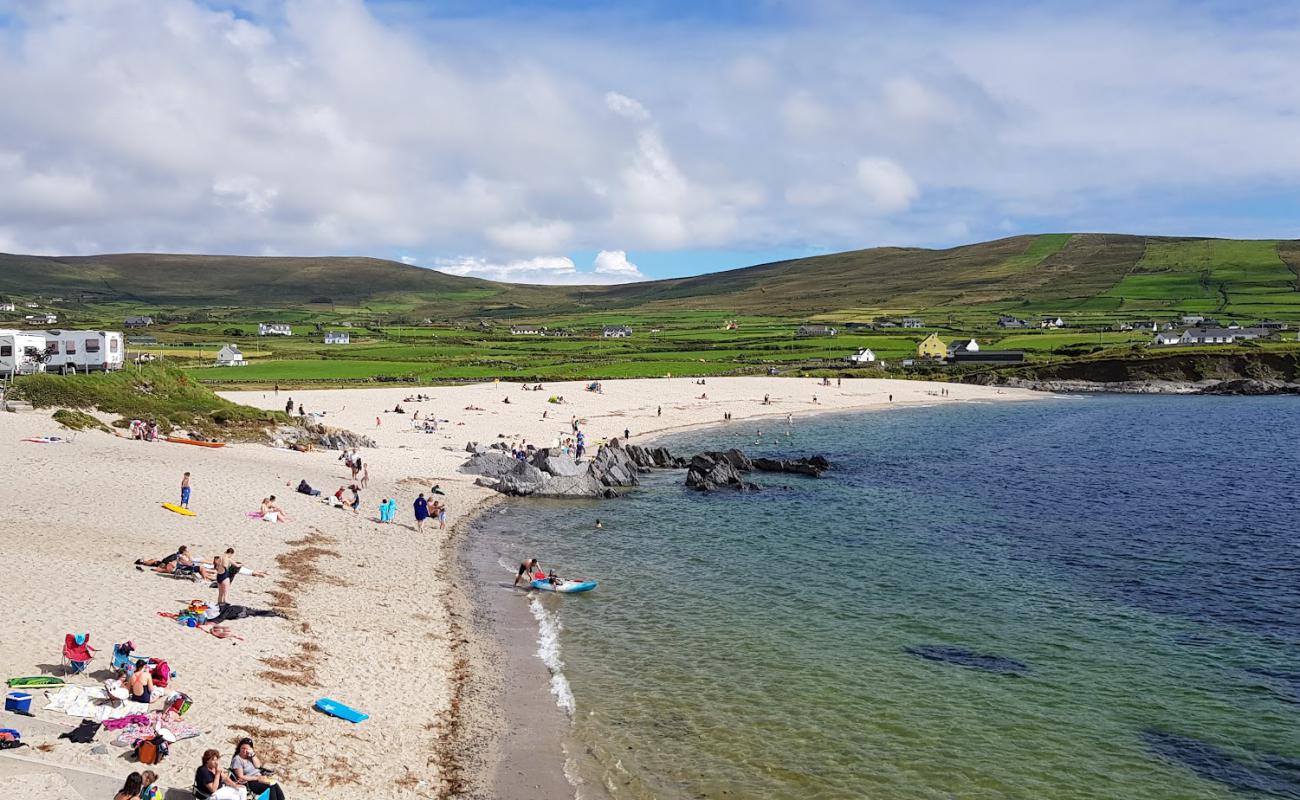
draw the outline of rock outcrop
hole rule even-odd
[[[461,468],[462,472],[480,476],[475,482],[512,496],[568,497],[616,497],[615,488],[638,485],[638,468],[624,448],[615,441],[599,450],[595,458],[581,463],[557,448],[534,450],[529,460],[521,460],[497,449],[485,449],[472,445],[466,449],[474,453]]]
[[[660,468],[687,468],[686,486],[701,491],[723,489],[755,490],[760,488],[743,477],[751,471],[784,472],[818,477],[831,466],[824,457],[789,459],[752,459],[738,449],[702,453],[689,460],[675,456],[663,447],[646,448],[624,445],[614,438],[589,460],[581,462],[557,448],[531,450],[527,460],[514,457],[496,442],[486,448],[472,441],[465,447],[471,456],[461,468],[462,472],[479,476],[475,483],[514,496],[565,497],[616,497],[618,489],[640,485],[638,474]]]
[[[725,453],[702,453],[692,458],[689,463],[685,485],[698,491],[712,491],[724,488],[743,490],[755,490],[757,486],[744,480],[742,473],[733,460],[726,457]]]
[[[377,447],[369,437],[340,428],[335,428],[312,422],[308,422],[300,425],[281,425],[266,431],[274,446],[300,450],[321,449],[338,450]]]
[[[814,456],[809,458],[785,459],[752,458],[752,468],[758,471],[791,473],[802,474],[814,477],[818,477],[830,467],[828,460],[821,456]]]

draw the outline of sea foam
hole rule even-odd
[[[550,686],[551,693],[556,697],[556,705],[572,717],[575,711],[575,701],[567,678],[563,672],[564,664],[561,657],[561,648],[559,637],[563,627],[557,612],[550,612],[542,604],[539,598],[535,597],[530,600],[530,611],[538,623],[537,655],[547,667],[551,675]]]

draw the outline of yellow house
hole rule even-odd
[[[945,344],[940,340],[936,334],[932,333],[921,341],[917,347],[917,357],[927,359],[943,359],[947,354],[947,349]]]

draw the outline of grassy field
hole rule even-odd
[[[461,278],[373,258],[235,258],[211,256],[121,255],[61,259],[0,255],[0,292],[18,300],[34,295],[69,328],[121,329],[123,316],[148,313],[161,324],[128,335],[152,339],[146,344],[127,344],[132,354],[149,352],[213,385],[358,383],[679,375],[706,375],[845,371],[845,357],[866,346],[896,369],[926,334],[975,339],[985,348],[1024,350],[1030,363],[1131,353],[1151,341],[1148,333],[1119,332],[1119,323],[1147,320],[1170,322],[1191,311],[1243,323],[1276,318],[1300,326],[1300,241],[1185,239],[1099,234],[1046,234],[1015,237],[948,249],[878,248],[734,269],[696,277],[601,287],[528,287]],[[238,343],[251,365],[239,368],[214,368],[214,353],[225,343]],[[926,322],[920,330],[870,328],[873,319],[918,316]],[[810,321],[838,326],[837,337],[798,338],[795,328]],[[542,325],[565,336],[512,336],[511,324]],[[289,323],[292,337],[258,337],[258,322]],[[1002,314],[1027,319],[1030,329],[1005,331],[995,324]],[[602,326],[627,324],[635,329],[629,339],[601,337]],[[324,345],[324,331],[349,330],[352,345]],[[1039,330],[1038,319],[1061,316],[1068,324],[1065,330]],[[347,299],[325,287],[349,286]]]

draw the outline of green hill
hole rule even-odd
[[[386,260],[348,257],[254,257],[135,254],[76,257],[0,256],[0,294],[21,298],[63,296],[69,303],[141,309],[225,308],[380,314],[445,319],[484,317],[536,319],[612,312],[644,315],[706,310],[768,316],[854,319],[876,314],[921,313],[955,320],[1004,312],[1026,316],[1043,313],[1094,317],[1168,316],[1177,312],[1210,312],[1226,316],[1300,318],[1300,241],[1191,239],[1105,234],[1047,234],[1015,237],[947,249],[877,248],[773,263],[685,278],[612,286],[562,287],[517,285],[454,276]]]

